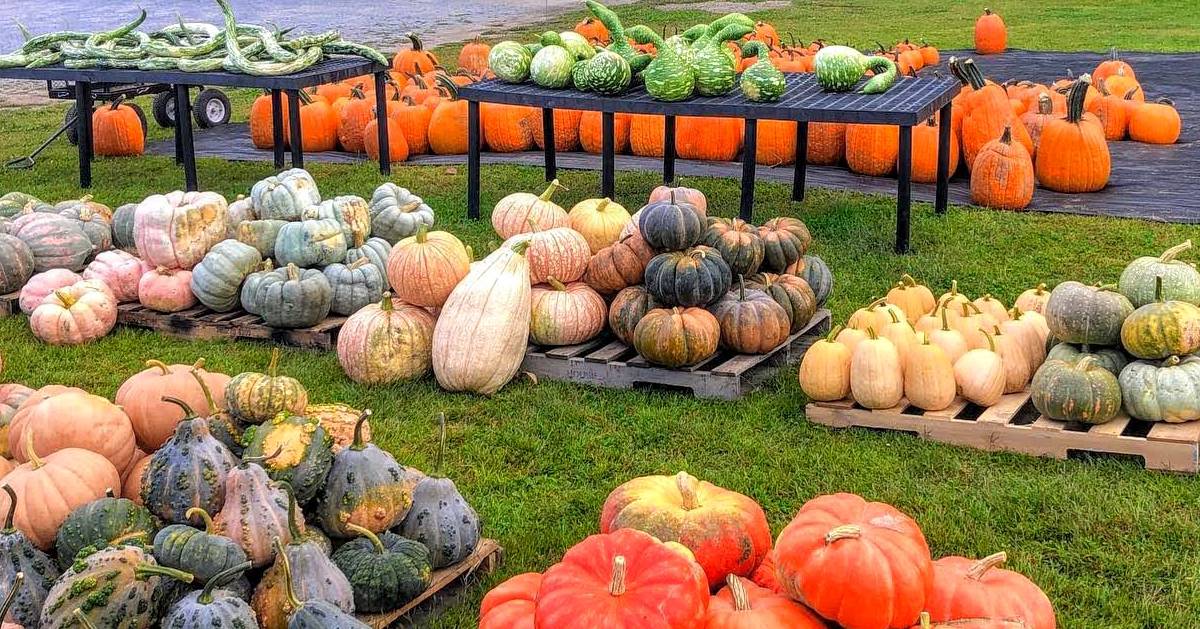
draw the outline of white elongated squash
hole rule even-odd
[[[434,373],[440,385],[450,391],[467,391],[489,395],[497,391],[513,378],[524,358],[529,332],[531,308],[531,291],[528,261],[524,254],[529,244],[529,237],[516,236],[510,239],[485,259],[472,265],[470,272],[452,291],[442,309],[435,327],[432,348],[432,364]]]

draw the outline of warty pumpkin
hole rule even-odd
[[[458,563],[473,553],[481,538],[481,526],[478,514],[461,494],[453,481],[440,475],[445,454],[445,413],[440,413],[439,418],[440,435],[438,453],[433,475],[426,476],[418,481],[413,492],[413,507],[397,529],[397,533],[406,538],[422,543],[428,549],[432,568],[439,569]]]
[[[1075,421],[1092,424],[1100,424],[1114,419],[1122,408],[1121,388],[1116,377],[1100,365],[1094,357],[1087,356],[1073,364],[1056,359],[1046,361],[1036,373],[1030,386],[1032,402],[1039,411],[1048,418],[1063,421]]]
[[[522,192],[510,194],[499,201],[492,212],[492,224],[498,235],[505,239],[534,230],[545,230],[560,227],[568,227],[570,223],[566,211],[550,200],[557,189],[566,189],[555,178],[540,196]]]
[[[852,394],[857,403],[865,408],[874,409],[892,408],[899,403],[903,395],[903,364],[895,345],[888,339],[879,337],[873,327],[867,327],[867,338],[856,344],[853,350],[851,361],[850,381]]]
[[[134,234],[139,256],[149,265],[189,270],[201,261],[210,248],[224,239],[227,227],[227,201],[215,192],[188,192],[176,191],[165,195],[152,195],[140,203],[134,215]]]
[[[771,590],[760,586],[749,579],[730,574],[726,580],[726,585],[711,599],[704,625],[705,629],[824,629],[826,625],[823,620],[801,604]]]
[[[836,340],[841,328],[835,327],[825,337],[816,341],[807,351],[801,361],[798,375],[801,388],[808,397],[815,401],[835,401],[845,399],[850,396],[851,349]]]
[[[1000,568],[1007,559],[1007,553],[999,552],[977,561],[959,556],[944,557],[934,562],[934,585],[925,605],[934,622],[951,622],[964,618],[997,618],[1010,619],[1029,629],[1054,629],[1056,624],[1053,606],[1044,592],[1028,578],[1016,572]]]
[[[250,566],[247,561],[222,573],[204,585],[202,589],[191,592],[172,605],[162,620],[163,626],[181,629],[233,629],[239,626],[251,626],[256,623],[253,609],[235,593],[225,587],[234,584]]]
[[[1022,145],[1013,142],[1011,127],[1006,127],[1000,137],[980,146],[971,170],[971,201],[976,204],[997,209],[1016,210],[1025,209],[1032,199],[1034,191],[1034,167],[1030,155]]]
[[[1102,189],[1107,185],[1111,168],[1111,158],[1103,130],[1097,125],[1084,120],[1083,105],[1087,90],[1090,86],[1090,77],[1085,74],[1075,81],[1068,94],[1068,110],[1065,118],[1050,120],[1043,129],[1035,167],[1038,183],[1049,190],[1068,193],[1092,192]]]
[[[236,416],[244,421],[257,424],[271,419],[280,413],[289,413],[302,414],[308,402],[308,394],[306,388],[296,379],[278,374],[278,364],[281,353],[278,347],[272,349],[270,360],[266,373],[252,372],[243,372],[232,378],[225,387],[225,402],[228,409]]]
[[[346,575],[352,586],[356,611],[374,613],[395,610],[415,598],[429,586],[432,572],[428,549],[420,543],[386,531],[378,535],[367,529],[349,523],[348,527],[358,536],[340,546],[332,556],[333,563]]]
[[[1128,131],[1130,139],[1135,141],[1153,144],[1173,144],[1178,141],[1182,127],[1180,115],[1170,99],[1163,98],[1155,102],[1150,102],[1130,108],[1128,112]]]
[[[159,565],[147,551],[133,546],[118,546],[100,550],[74,563],[49,592],[40,619],[40,626],[48,629],[78,626],[87,629],[88,623],[95,627],[150,627],[158,611],[160,596],[169,586],[168,579],[190,584],[193,580],[193,574]]]
[[[76,508],[64,521],[57,534],[55,547],[59,562],[64,568],[69,567],[82,550],[88,547],[92,550],[124,544],[150,545],[160,526],[157,520],[143,507],[126,498],[116,497],[115,491],[109,490],[106,496]]]
[[[471,261],[462,242],[451,233],[439,231],[429,232],[427,227],[421,226],[415,235],[402,240],[394,246],[388,256],[387,269],[388,279],[398,298],[407,303],[425,307],[441,307],[461,280],[467,276]]]
[[[609,328],[617,338],[627,345],[633,345],[634,334],[637,325],[648,312],[661,307],[654,299],[652,295],[641,285],[633,285],[621,290],[613,299],[609,307],[608,318]]]
[[[585,342],[596,336],[603,330],[607,314],[607,306],[599,294],[582,281],[565,284],[552,276],[547,278],[548,285],[535,285],[531,293],[530,341],[535,344],[552,346],[573,345]]]
[[[577,203],[568,213],[570,227],[584,236],[593,255],[616,242],[625,226],[631,219],[629,212],[621,205],[606,199],[590,199]]]
[[[374,100],[368,100],[360,87],[353,87],[348,99],[336,114],[336,134],[338,142],[345,151],[355,153],[361,153],[365,152],[364,137],[365,128],[374,116]]]
[[[589,260],[583,276],[583,282],[602,294],[611,294],[642,282],[646,266],[654,256],[654,252],[649,248],[639,234],[630,234],[622,237],[616,242],[599,250]]]
[[[0,530],[0,551],[7,560],[0,563],[0,576],[4,585],[0,587],[0,627],[7,629],[21,629],[37,626],[40,619],[40,613],[46,594],[60,575],[57,567],[47,555],[32,545],[22,533],[13,527],[12,511],[15,507],[15,500],[10,502],[5,525]],[[12,490],[7,484],[0,487],[12,498]]]
[[[222,573],[246,562],[247,557],[241,546],[218,531],[207,511],[198,507],[188,510],[187,517],[197,519],[205,527],[201,530],[187,524],[171,524],[158,531],[153,540],[153,555],[160,565],[187,571],[193,574],[197,583],[207,583]]]
[[[365,409],[359,417],[351,445],[336,453],[316,508],[315,513],[323,530],[333,537],[346,538],[356,536],[346,524],[354,524],[375,532],[381,532],[402,522],[412,505],[412,495],[419,473],[399,465],[391,454],[366,441],[363,428],[371,412]]]
[[[712,314],[701,308],[674,307],[668,310],[660,308],[647,311],[634,328],[632,343],[638,354],[650,362],[673,368],[698,363],[716,353],[720,336],[720,325]]]
[[[1006,374],[1001,356],[997,353],[994,339],[990,333],[982,332],[989,345],[987,348],[978,348],[969,350],[954,362],[954,374],[960,395],[969,401],[983,407],[993,406],[999,401],[1004,392],[1006,381]]]
[[[142,501],[154,514],[167,523],[197,522],[189,512],[193,507],[214,513],[223,506],[225,498],[225,477],[236,464],[234,454],[214,436],[206,419],[195,416],[194,412],[183,402],[174,398],[163,397],[168,401],[180,405],[186,417],[176,425],[174,435],[153,454],[144,474],[145,478],[142,488]]]
[[[1059,340],[1072,343],[1094,345],[1117,345],[1120,341],[1122,324],[1134,309],[1128,299],[1116,290],[1116,286],[1110,285],[1090,287],[1074,281],[1069,281],[1060,284],[1053,289],[1045,307],[1045,320],[1050,332]]]
[[[273,480],[288,483],[300,504],[308,503],[317,495],[328,473],[332,460],[332,440],[317,418],[288,413],[280,413],[271,420],[260,425],[247,427],[243,440],[245,447],[242,461],[255,461]],[[240,478],[251,491],[256,490],[255,479],[243,473]],[[261,558],[252,556],[258,566]],[[232,482],[227,480],[227,486],[232,487]]]
[[[350,316],[338,334],[337,351],[340,364],[350,379],[363,384],[385,384],[417,378],[429,371],[431,364],[432,341],[435,319],[423,308],[408,304],[386,293],[378,304],[369,304]]]
[[[1160,256],[1141,256],[1130,262],[1122,272],[1118,283],[1119,291],[1128,298],[1134,307],[1139,307],[1156,301],[1159,280],[1161,277],[1162,295],[1167,300],[1178,300],[1200,305],[1200,272],[1192,265],[1176,258],[1192,248],[1192,243],[1190,239],[1165,250]]]
[[[264,567],[274,560],[275,550],[270,540],[278,539],[287,545],[292,540],[289,525],[289,499],[281,484],[270,479],[260,463],[269,462],[271,457],[248,455],[226,475],[226,499],[222,508],[213,518],[215,529],[242,547],[254,567]],[[302,520],[299,526],[303,528]]]

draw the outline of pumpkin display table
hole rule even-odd
[[[823,91],[812,74],[788,74],[787,88],[781,100],[773,103],[751,103],[738,91],[719,97],[697,97],[681,102],[654,101],[641,86],[619,96],[602,96],[575,91],[546,89],[530,84],[509,84],[491,79],[460,88],[458,96],[468,102],[468,217],[480,217],[481,102],[542,108],[543,137],[554,137],[554,109],[596,111],[602,113],[602,196],[615,196],[615,113],[664,115],[664,147],[663,178],[666,183],[675,179],[676,117],[729,117],[745,119],[740,216],[748,221],[752,218],[757,144],[757,120],[797,121],[797,155],[807,154],[808,122],[835,122],[899,126],[899,157],[897,167],[897,216],[896,251],[902,253],[909,250],[912,168],[912,128],[940,111],[938,175],[935,206],[938,213],[944,213],[947,205],[951,127],[951,100],[960,90],[960,82],[950,77],[901,78],[886,94],[862,95],[853,92],[833,93]],[[797,161],[793,179],[793,200],[803,201],[806,167],[802,159]],[[546,181],[554,180],[557,170],[554,142],[544,142]]]
[[[164,84],[172,86],[178,108],[175,117],[175,157],[184,168],[186,188],[190,192],[198,189],[193,139],[190,88],[202,86],[237,87],[270,90],[273,106],[274,162],[277,169],[283,168],[285,153],[283,94],[288,96],[288,133],[292,167],[303,168],[303,153],[301,140],[300,89],[373,73],[376,87],[376,106],[381,110],[385,108],[387,68],[365,58],[351,57],[334,57],[323,60],[300,72],[276,76],[255,76],[224,71],[212,72],[186,72],[175,70],[150,71],[130,69],[73,69],[57,65],[34,68],[0,68],[0,79],[21,79],[73,84],[77,112],[82,112],[75,121],[78,144],[80,186],[86,188],[91,186],[91,163],[93,156],[92,115],[94,87],[116,84]],[[376,127],[380,146],[387,146],[389,131],[387,117],[383,117]],[[381,174],[390,175],[389,153],[381,152],[379,160]]]

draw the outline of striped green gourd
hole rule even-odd
[[[605,50],[601,52],[584,64],[582,72],[587,86],[586,89],[603,95],[615,95],[624,92],[630,85],[632,78],[632,71],[628,62],[617,53]]]
[[[572,71],[576,62],[575,57],[569,50],[561,45],[562,39],[557,33],[547,32],[541,38],[542,48],[534,55],[530,65],[530,75],[534,83],[542,87],[557,89],[565,88],[571,85]]]
[[[503,41],[492,47],[489,53],[488,62],[490,70],[501,80],[510,83],[521,83],[529,78],[530,65],[533,55],[524,45],[514,41]]]
[[[783,73],[772,64],[768,58],[769,50],[767,46],[761,42],[751,40],[743,48],[744,54],[757,56],[757,61],[744,71],[741,78],[741,90],[748,100],[755,102],[773,102],[779,100],[786,87],[786,81]]]
[[[642,75],[648,93],[656,100],[672,102],[685,100],[691,96],[695,88],[696,78],[692,68],[669,47],[665,43],[661,37],[651,29],[643,25],[630,28],[627,33],[639,44],[653,43],[658,51],[657,57],[647,66]]]
[[[814,57],[814,70],[818,82],[825,91],[843,92],[851,90],[864,75],[867,69],[867,57],[857,50],[846,46],[835,45],[822,48]]]
[[[585,4],[591,13],[608,29],[612,42],[606,49],[621,56],[629,65],[633,73],[642,72],[654,57],[650,55],[638,52],[629,42],[622,23],[616,14],[602,4],[593,0],[586,0]]]
[[[724,27],[716,34],[706,37],[693,45],[694,57],[692,64],[696,78],[696,91],[703,96],[720,96],[728,93],[735,87],[737,75],[735,62],[724,42],[739,40],[753,31],[753,27],[734,22]]]

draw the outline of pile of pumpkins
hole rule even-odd
[[[1142,256],[1128,263],[1116,285],[1087,285],[1073,281],[1061,283],[1045,296],[1044,316],[1052,336],[1046,362],[1036,374],[1031,385],[1032,400],[1042,415],[1055,420],[1100,424],[1117,418],[1123,409],[1128,416],[1142,421],[1179,423],[1200,419],[1200,355],[1200,271],[1176,258],[1191,247],[1191,240],[1165,250],[1160,256]]]
[[[818,496],[804,503],[774,541],[763,508],[751,498],[681,472],[673,476],[658,475],[635,478],[617,487],[607,498],[600,512],[599,532],[579,542],[544,572],[519,574],[493,588],[481,602],[479,629],[538,627],[558,629],[672,627],[682,629],[741,627],[759,629],[823,629],[834,625],[848,629],[927,627],[1022,627],[1028,629],[1053,629],[1056,625],[1054,608],[1045,593],[1027,577],[1001,567],[1008,557],[1003,551],[978,560],[951,555],[934,561],[919,523],[893,506],[845,493]]]
[[[368,627],[352,615],[393,611],[421,594],[430,585],[432,572],[470,556],[480,538],[480,518],[449,479],[421,474],[370,442],[369,412],[338,404],[310,404],[305,387],[296,379],[276,374],[277,350],[267,371],[230,376],[205,369],[203,363],[167,365],[155,360],[123,383],[113,402],[74,387],[51,385],[35,390],[12,384],[0,385],[1,450],[0,473],[0,600],[8,600],[0,616],[7,627],[144,627],[209,628]]]
[[[1003,395],[1024,391],[1045,360],[1049,329],[1042,313],[1049,294],[1039,288],[1023,292],[1011,310],[989,293],[971,301],[953,282],[950,290],[937,299],[931,290],[906,274],[888,293],[886,297],[854,312],[844,327],[834,329],[826,338],[818,341],[804,354],[799,371],[800,388],[814,401],[850,400],[867,409],[891,409],[904,401],[928,412],[948,408],[959,396],[979,406],[993,406]]]

